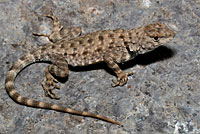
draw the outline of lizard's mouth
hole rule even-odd
[[[139,54],[143,54],[151,51],[158,47],[164,45],[158,41],[153,45],[149,46],[143,46],[139,48],[138,52]]]
[[[171,37],[165,38],[163,38],[159,40],[159,44],[163,45],[164,44],[165,44],[174,38],[172,35]]]

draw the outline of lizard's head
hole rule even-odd
[[[157,47],[165,44],[172,39],[175,35],[175,33],[164,24],[159,22],[155,22],[155,23],[147,25],[142,28],[143,34],[139,35],[139,46],[136,51],[140,54],[142,54],[146,52],[150,51]]]

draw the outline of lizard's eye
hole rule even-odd
[[[157,37],[153,37],[154,40],[157,41],[160,39]]]

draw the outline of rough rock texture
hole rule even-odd
[[[200,133],[200,32],[200,1],[198,0],[137,0],[70,0],[60,1],[48,0],[44,1],[0,0],[0,87],[0,134],[32,134],[36,133],[45,134],[130,134],[158,134],[162,133],[177,134],[196,134]],[[124,87],[111,88],[111,80],[115,78],[110,70],[103,64],[80,68],[72,68],[67,82],[61,84],[61,90],[55,91],[61,100],[51,100],[45,96],[40,83],[43,77],[43,70],[47,63],[35,64],[23,70],[18,76],[15,84],[18,91],[24,96],[47,102],[51,102],[79,110],[83,110],[101,114],[121,122],[123,127],[115,125],[95,119],[78,116],[47,110],[32,108],[20,105],[11,100],[5,91],[4,83],[5,79],[5,74],[12,65],[12,63],[27,52],[49,41],[45,38],[32,36],[32,32],[37,32],[50,33],[52,25],[50,19],[41,16],[41,14],[49,13],[52,8],[56,14],[60,19],[62,24],[67,27],[74,26],[78,26],[82,27],[84,33],[92,32],[97,30],[122,28],[127,29],[136,27],[158,21],[168,24],[176,33],[176,37],[165,47],[161,47],[150,53],[138,56],[137,58],[120,66],[127,71],[134,71],[135,73]]]

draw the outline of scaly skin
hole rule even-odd
[[[58,98],[53,91],[53,88],[60,88],[55,84],[59,81],[55,77],[60,77],[62,78],[68,76],[68,64],[75,66],[85,66],[90,64],[94,64],[100,62],[106,62],[108,66],[113,70],[117,77],[117,81],[113,81],[112,86],[122,86],[127,83],[128,75],[132,75],[134,73],[130,72],[126,73],[121,70],[117,64],[133,59],[136,55],[145,53],[154,49],[161,45],[164,45],[174,37],[175,33],[171,30],[164,24],[157,22],[136,29],[126,30],[121,29],[117,30],[109,30],[99,31],[81,36],[79,36],[81,31],[79,28],[65,29],[64,30],[66,34],[61,34],[62,27],[56,17],[52,15],[47,15],[47,17],[52,18],[54,23],[54,27],[52,32],[50,35],[42,34],[38,34],[34,33],[35,35],[48,37],[52,42],[41,47],[29,53],[16,61],[8,72],[7,72],[5,84],[6,91],[13,100],[20,104],[32,107],[48,109],[75,114],[83,116],[93,117],[99,119],[115,124],[120,125],[120,123],[112,120],[106,117],[91,113],[87,112],[73,110],[65,107],[54,104],[47,103],[34,100],[21,96],[16,90],[14,84],[15,79],[18,73],[24,68],[30,64],[40,61],[49,61],[52,63],[45,70],[45,77],[41,83],[44,89],[46,96],[54,99],[58,99]],[[74,34],[69,34],[70,29]]]

